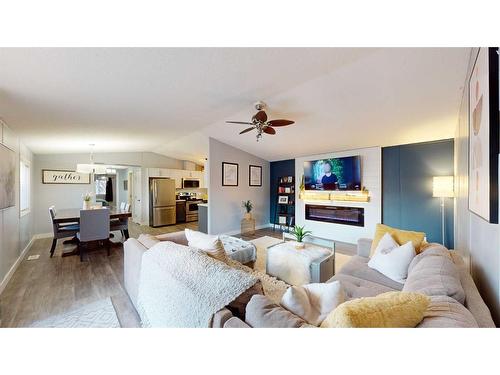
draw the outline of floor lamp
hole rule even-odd
[[[445,242],[445,198],[454,198],[454,176],[437,176],[433,178],[433,197],[441,198],[441,205],[442,227],[442,241],[443,247]]]

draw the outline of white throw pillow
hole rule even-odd
[[[368,262],[369,267],[378,271],[387,277],[397,282],[401,283],[405,283],[408,273],[408,268],[416,253],[412,242],[410,241],[401,246],[397,244],[389,233],[386,233],[379,242],[374,254]]]
[[[280,304],[289,311],[300,317],[312,325],[319,326],[328,315],[332,311],[339,305],[345,301],[345,293],[343,288],[339,281],[335,281],[330,283],[316,283],[299,286],[293,286],[289,287],[283,296]]]
[[[199,249],[215,259],[225,262],[227,261],[227,256],[224,247],[218,235],[209,235],[198,231],[194,231],[186,228],[185,233],[186,238],[188,241],[188,246]]]

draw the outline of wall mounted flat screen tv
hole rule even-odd
[[[304,162],[304,178],[305,190],[326,191],[340,190],[347,191],[352,191],[361,190],[361,163],[360,156],[352,156],[348,157],[335,158]]]

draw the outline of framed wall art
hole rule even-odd
[[[239,165],[235,163],[222,162],[222,186],[238,186],[238,179]]]
[[[476,57],[468,84],[469,110],[469,178],[468,206],[470,211],[491,223],[498,223],[498,164],[499,142],[499,61],[497,48],[480,48]]]
[[[54,170],[42,169],[42,183],[45,184],[90,184],[90,173],[79,173],[75,171],[71,170]]]
[[[261,187],[262,185],[262,168],[261,166],[249,165],[249,186],[254,186]]]

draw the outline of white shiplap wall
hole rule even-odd
[[[296,190],[298,193],[301,180],[304,173],[303,164],[306,161],[359,155],[361,158],[361,165],[362,183],[369,192],[370,202],[325,202],[315,201],[311,204],[319,204],[354,207],[363,207],[365,210],[365,226],[361,227],[305,220],[305,201],[298,198],[297,193],[296,210],[296,223],[299,225],[305,225],[307,229],[312,231],[313,235],[321,237],[349,243],[356,243],[359,238],[363,237],[372,238],[374,234],[376,224],[381,222],[382,193],[381,186],[381,147],[374,147],[360,149],[330,153],[308,156],[295,159],[296,185]]]

